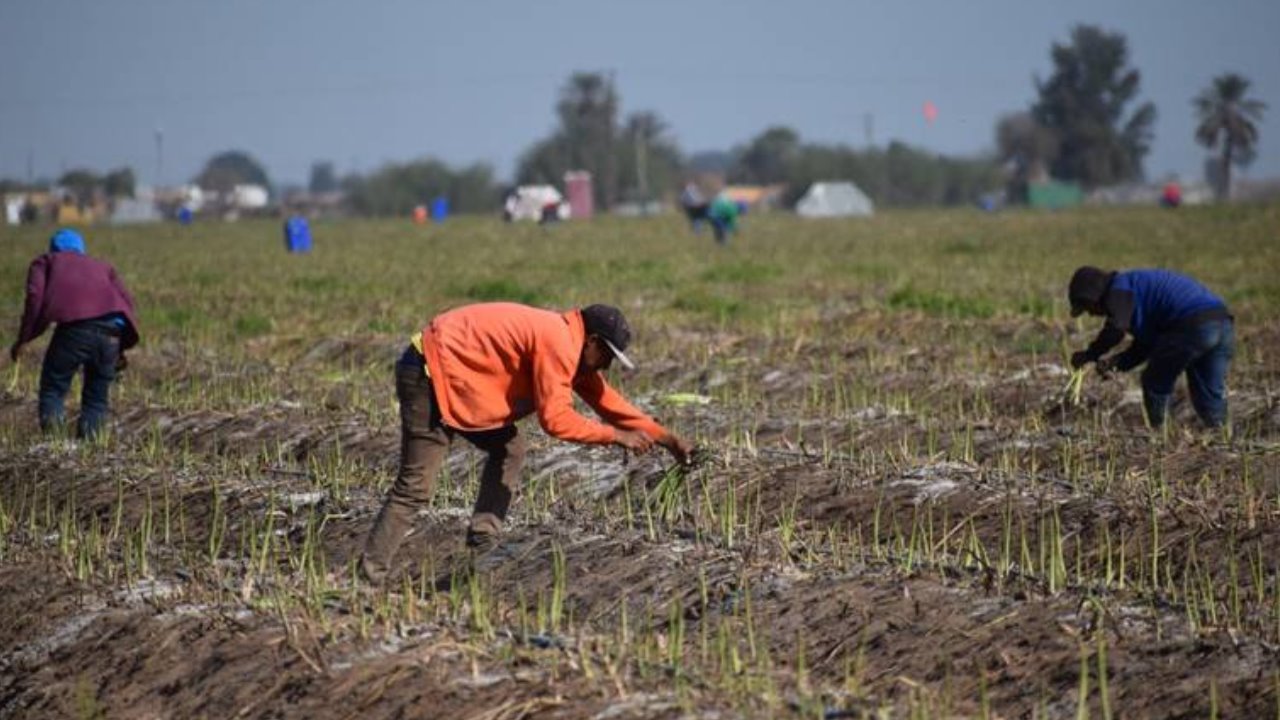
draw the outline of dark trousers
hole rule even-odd
[[[734,232],[735,226],[721,218],[710,215],[709,220],[712,227],[716,242],[721,245],[727,245],[729,241],[729,236]]]
[[[375,580],[384,577],[400,544],[411,529],[418,510],[429,504],[437,475],[447,457],[450,444],[456,434],[488,454],[480,478],[480,488],[468,530],[468,544],[482,544],[499,533],[514,495],[518,492],[521,471],[526,453],[526,442],[515,425],[487,431],[463,432],[443,425],[431,381],[424,373],[421,356],[411,347],[397,365],[395,373],[401,420],[401,442],[399,472],[366,541],[362,563],[366,576]]]
[[[57,325],[43,360],[40,382],[38,406],[40,426],[46,432],[58,429],[65,425],[64,400],[76,372],[83,369],[83,377],[80,414],[77,422],[76,435],[82,438],[92,437],[101,431],[108,415],[110,386],[116,375],[116,366],[120,356],[120,330],[109,322],[90,320]]]
[[[708,213],[709,205],[704,203],[703,204],[685,205],[684,210],[691,227],[695,234],[700,232],[702,224],[708,220]]]
[[[1144,403],[1149,420],[1153,426],[1162,426],[1177,377],[1185,372],[1190,396],[1198,416],[1208,427],[1218,427],[1226,423],[1228,411],[1226,377],[1235,349],[1233,322],[1229,319],[1214,319],[1199,322],[1191,326],[1162,333],[1154,342],[1142,375]]]

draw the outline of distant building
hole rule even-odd
[[[579,170],[566,172],[564,178],[565,192],[569,206],[570,217],[577,219],[587,219],[592,217],[594,213],[594,195],[591,172]]]
[[[284,195],[280,204],[287,209],[289,214],[298,214],[312,219],[341,217],[347,214],[346,195],[343,191],[311,192],[304,190],[295,190]]]
[[[1085,204],[1092,205],[1120,206],[1129,205],[1145,205],[1152,206],[1160,204],[1165,184],[1133,183],[1094,189],[1087,194],[1084,199]],[[1179,183],[1182,205],[1199,205],[1212,201],[1213,193],[1208,183]]]
[[[25,194],[10,194],[4,196],[3,200],[5,221],[9,225],[19,225],[22,221],[22,210],[27,201]]]
[[[662,214],[669,211],[670,206],[659,200],[651,200],[646,202],[634,201],[617,202],[610,210],[611,214],[623,217],[642,217]]]
[[[228,204],[235,208],[243,210],[257,210],[267,207],[269,203],[269,193],[266,187],[255,184],[238,184],[232,188]]]
[[[750,212],[755,212],[779,208],[786,185],[776,184],[774,185],[729,185],[724,187],[719,194],[735,203],[743,210]]]
[[[153,197],[139,197],[135,198],[121,198],[116,200],[109,219],[111,224],[131,224],[157,222],[162,219],[161,213]]]
[[[57,205],[54,215],[55,223],[59,225],[75,225],[88,223],[92,220],[92,216],[90,212],[82,211],[72,196],[68,195]]]
[[[1078,183],[1051,180],[1042,182],[1030,182],[1027,187],[1028,197],[1028,205],[1033,208],[1046,209],[1057,209],[1078,206],[1083,202],[1084,194]]]
[[[1250,202],[1273,202],[1280,199],[1280,178],[1254,179],[1239,178],[1232,181],[1232,198],[1239,201]]]

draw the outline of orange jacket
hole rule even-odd
[[[444,424],[465,431],[487,430],[509,425],[536,411],[541,427],[549,434],[563,440],[583,443],[608,444],[616,439],[615,427],[642,431],[656,440],[668,434],[664,427],[626,401],[598,372],[576,375],[585,335],[580,310],[574,309],[563,314],[513,303],[482,303],[462,307],[437,315],[422,332],[422,348]],[[609,424],[598,423],[575,411],[571,391],[575,392]]]

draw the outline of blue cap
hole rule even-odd
[[[73,252],[79,254],[85,254],[85,248],[84,241],[81,235],[73,229],[63,228],[56,231],[52,236],[50,240],[49,250],[52,252]]]

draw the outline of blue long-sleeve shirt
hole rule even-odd
[[[1217,311],[1226,316],[1226,305],[1224,301],[1193,278],[1172,271],[1160,269],[1136,269],[1116,273],[1104,297],[1103,305],[1107,316],[1106,324],[1086,351],[1095,359],[1104,355],[1128,333],[1134,337],[1134,344],[1116,359],[1119,369],[1128,369],[1144,361],[1150,345],[1159,334],[1175,327],[1181,322],[1202,314]]]

